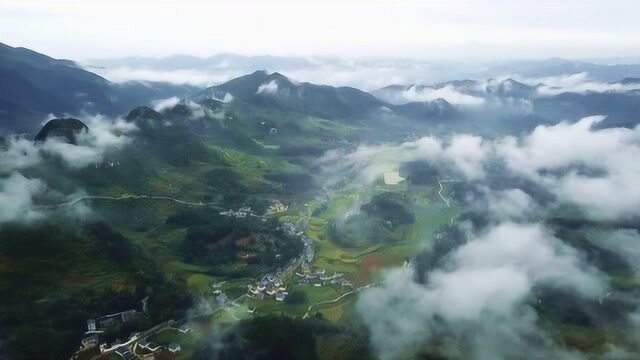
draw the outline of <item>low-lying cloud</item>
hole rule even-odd
[[[415,268],[395,270],[388,273],[382,286],[370,289],[361,294],[357,302],[357,309],[371,332],[371,342],[382,359],[411,357],[425,345],[439,343],[444,354],[474,359],[509,359],[525,352],[532,357],[570,358],[570,353],[555,346],[538,324],[538,317],[531,305],[537,302],[534,287],[547,285],[577,292],[589,298],[596,298],[607,292],[604,277],[595,269],[584,263],[575,250],[565,245],[538,224],[502,223],[483,233],[471,235],[472,239],[449,256],[445,264],[429,273],[427,282],[422,284],[415,281]],[[536,346],[528,346],[532,340],[536,342]]]
[[[260,85],[257,90],[255,94],[273,94],[277,93],[278,89],[278,84],[276,80],[272,80],[272,81]]]
[[[0,223],[12,221],[30,221],[41,217],[41,213],[34,209],[34,198],[45,193],[47,189],[46,183],[39,179],[31,179],[27,178],[18,172],[13,172],[4,178],[0,177],[0,205]]]
[[[230,70],[207,71],[191,69],[163,70],[135,67],[125,67],[103,68],[89,67],[88,70],[96,73],[111,81],[118,83],[124,83],[130,81],[143,81],[166,82],[179,85],[185,85],[185,84],[203,87],[211,86],[231,79],[244,74],[244,73],[238,70]]]
[[[543,96],[551,96],[560,94],[566,92],[577,93],[582,94],[590,92],[596,92],[600,93],[609,92],[625,92],[640,89],[640,84],[637,83],[633,84],[611,83],[600,82],[592,79],[587,72],[583,72],[574,74],[534,79],[523,79],[523,82],[527,83],[533,86],[537,86],[536,90],[538,95]]]
[[[205,111],[202,106],[195,102],[190,100],[177,98],[176,96],[164,99],[160,99],[152,101],[151,104],[156,111],[161,112],[172,109],[178,105],[183,105],[189,110],[191,119],[197,119],[201,118],[205,116]]]
[[[594,125],[603,120],[602,116],[586,117],[575,123],[562,122],[552,126],[538,126],[529,134],[520,137],[508,136],[496,139],[486,139],[475,135],[455,134],[447,138],[429,136],[395,145],[388,144],[359,147],[354,151],[345,154],[339,151],[328,152],[319,162],[332,174],[350,172],[361,182],[370,183],[381,177],[384,172],[397,169],[401,163],[416,160],[430,161],[447,169],[451,175],[467,180],[478,180],[499,169],[509,176],[518,177],[536,183],[557,197],[559,202],[575,204],[584,209],[590,217],[609,219],[640,216],[640,189],[636,185],[640,179],[640,164],[634,160],[640,158],[640,128],[629,129],[625,128],[595,129]]]
[[[420,87],[413,85],[404,90],[388,92],[388,95],[381,95],[380,97],[384,100],[390,103],[399,105],[414,102],[429,102],[439,99],[443,99],[454,105],[465,106],[477,106],[485,103],[485,99],[481,97],[466,94],[457,90],[453,85],[447,85],[438,88],[426,87]]]
[[[435,242],[452,242],[441,246],[450,249],[425,269],[418,266],[389,272],[380,286],[364,290],[357,301],[357,309],[370,332],[372,345],[382,359],[407,358],[421,352],[436,349],[439,354],[480,360],[518,358],[524,353],[533,358],[585,359],[580,353],[555,340],[536,309],[547,304],[538,296],[547,291],[567,293],[581,304],[601,304],[610,296],[639,308],[638,301],[624,294],[611,294],[608,276],[588,259],[584,249],[586,243],[576,246],[558,237],[548,220],[568,205],[570,217],[598,221],[623,221],[640,218],[640,193],[635,189],[640,180],[640,168],[634,160],[640,156],[640,128],[620,128],[598,129],[594,126],[604,117],[587,117],[574,123],[563,122],[552,126],[539,126],[527,134],[490,139],[468,134],[454,134],[447,137],[429,136],[398,144],[361,146],[347,153],[330,151],[319,162],[328,173],[348,174],[353,183],[370,184],[381,178],[384,172],[401,168],[402,162],[423,161],[438,169],[438,179],[451,178],[464,184],[474,196],[456,198],[468,211],[485,220],[476,223],[464,221],[456,225],[464,234],[465,240],[457,243],[446,237]],[[589,236],[588,241],[617,255],[638,271],[638,261],[634,257],[640,248],[640,238],[636,230],[619,229]],[[610,345],[602,358],[615,358],[616,354],[633,353],[633,349]],[[633,319],[630,313],[625,320],[630,325]],[[327,186],[336,182],[329,175]]]
[[[78,169],[102,163],[108,155],[133,142],[133,136],[138,129],[134,124],[121,119],[111,119],[98,115],[83,117],[83,121],[88,125],[90,131],[81,133],[76,136],[77,145],[69,144],[55,138],[36,143],[23,138],[12,138],[8,139],[5,150],[0,151],[0,203],[4,205],[0,211],[0,223],[11,221],[29,221],[42,217],[43,213],[34,202],[34,198],[64,200],[66,196],[51,189],[47,186],[45,179],[25,176],[30,169],[38,166],[52,158],[61,161],[61,165],[70,169]],[[77,212],[86,214],[86,209],[77,208]]]

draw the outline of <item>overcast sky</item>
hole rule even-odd
[[[486,59],[563,57],[572,58],[640,55],[640,1],[597,0],[479,0],[367,1],[345,0],[291,1],[207,0],[0,0],[0,41],[13,46],[24,46],[57,57],[76,59],[137,55],[162,56],[180,53],[204,56],[220,52],[248,54],[411,57],[427,59]]]

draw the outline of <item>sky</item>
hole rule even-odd
[[[425,59],[500,59],[560,57],[571,58],[630,56],[640,56],[640,23],[636,19],[640,11],[640,1],[610,0],[606,1],[584,0],[551,1],[547,0],[433,0],[419,1],[397,0],[383,1],[333,0],[311,1],[297,0],[277,1],[225,0],[221,1],[187,0],[0,0],[0,41],[13,46],[23,46],[57,57],[77,60],[126,56],[165,56],[175,54],[206,56],[221,52],[231,52],[248,55],[267,54],[276,55],[364,57],[407,57]]]

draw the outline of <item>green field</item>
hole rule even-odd
[[[456,216],[460,210],[454,206],[448,207],[438,198],[433,197],[433,188],[411,188],[403,187],[399,188],[380,185],[375,185],[371,188],[357,193],[342,193],[332,197],[325,206],[325,210],[308,220],[307,235],[318,243],[318,248],[314,265],[330,272],[337,272],[346,273],[348,278],[353,281],[356,286],[362,286],[379,279],[378,271],[386,267],[401,266],[407,258],[413,255],[431,241],[434,235],[442,225],[450,223],[452,218]],[[352,208],[356,200],[368,197],[377,191],[391,189],[395,191],[406,191],[410,193],[413,202],[412,207],[415,218],[415,223],[411,225],[410,231],[404,236],[403,240],[388,244],[379,244],[361,248],[345,248],[339,246],[327,239],[327,226],[337,217]],[[318,204],[312,204],[311,208],[318,208]]]

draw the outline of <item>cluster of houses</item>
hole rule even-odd
[[[236,210],[230,209],[229,210],[220,212],[220,215],[228,216],[238,218],[244,218],[248,216],[252,216],[256,215],[252,212],[252,207],[240,207],[240,208]]]
[[[335,272],[331,275],[327,274],[325,269],[318,268],[312,271],[309,266],[302,266],[301,268],[302,272],[295,272],[299,279],[299,283],[304,284],[309,284],[318,287],[329,285],[335,285],[345,287],[354,287],[349,281],[344,278],[344,274]]]
[[[128,341],[124,343],[117,341],[109,347],[105,344],[96,347],[97,343],[84,345],[71,358],[71,360],[100,359],[111,359],[115,355],[119,358],[126,360],[137,359],[143,359],[147,360],[158,359],[171,359],[175,358],[177,353],[181,351],[181,345],[177,343],[163,344],[158,344],[151,342],[149,332],[155,332],[150,330],[144,338],[140,339],[141,333],[132,334]],[[166,329],[167,326],[178,331],[183,334],[189,333],[193,330],[186,324],[185,324],[176,329],[173,324],[173,321],[157,325],[151,329],[159,330]],[[100,324],[99,318],[88,323],[88,326],[99,328]],[[111,321],[115,318],[111,315],[108,315],[107,321]],[[100,330],[91,330],[95,332]]]
[[[175,354],[181,351],[181,345],[177,343],[163,344],[157,344],[149,340],[149,336],[136,343],[134,349],[139,358],[144,359],[155,359],[157,354],[164,352],[168,352],[172,354]],[[184,325],[177,329],[184,334],[188,333],[192,331],[188,326]]]
[[[140,314],[134,309],[126,311],[105,315],[95,319],[87,319],[87,330],[81,342],[81,349],[84,349],[97,346],[100,341],[101,336],[108,328],[122,324],[134,319]],[[99,346],[102,349],[107,347],[106,343]]]
[[[266,217],[267,216],[288,211],[288,205],[286,205],[281,202],[276,200],[268,207],[265,213]]]
[[[115,352],[122,352],[121,356],[125,359],[130,359],[133,355],[124,351],[118,340],[110,347],[105,343],[100,343],[102,336],[108,328],[114,327],[136,319],[140,314],[137,310],[133,309],[116,313],[104,315],[95,319],[87,319],[87,329],[81,341],[80,349],[74,355],[71,359],[82,359],[87,354],[95,354],[99,355],[103,353],[115,350]]]
[[[140,359],[149,360],[162,358],[163,359],[169,358],[164,353],[175,354],[181,351],[181,345],[177,343],[163,344],[157,344],[149,340],[149,336],[148,336],[139,341],[135,342],[135,338],[133,338],[126,344],[116,347],[114,353],[126,360],[135,359]],[[183,325],[177,330],[184,334],[188,333],[192,331],[187,325]]]
[[[270,296],[274,298],[278,301],[284,301],[288,293],[286,287],[281,278],[277,275],[267,274],[262,277],[258,283],[254,285],[250,284],[248,286],[248,296],[254,298],[261,300],[265,298],[266,296]]]

